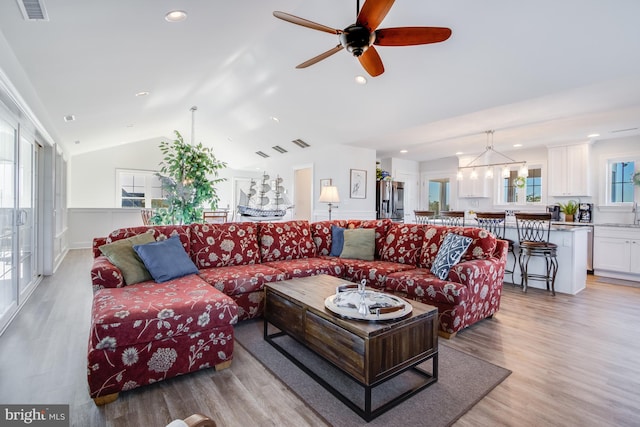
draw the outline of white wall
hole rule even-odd
[[[272,156],[261,161],[261,167],[254,170],[223,169],[219,176],[228,179],[217,186],[221,208],[228,207],[233,210],[233,178],[260,178],[265,170],[273,179],[277,175],[283,178],[286,192],[292,196],[294,173],[294,168],[307,167],[313,169],[312,188],[308,189],[313,195],[312,221],[328,219],[328,208],[326,204],[317,202],[320,192],[320,179],[332,178],[332,184],[338,187],[341,201],[332,213],[332,218],[355,218],[366,219],[375,218],[375,150],[328,144],[303,149],[293,146],[284,155],[274,152]],[[116,169],[157,170],[162,159],[159,147],[160,139],[153,139],[73,156],[70,160],[68,206],[72,209],[69,223],[71,240],[70,246],[74,248],[90,246],[91,238],[103,235],[122,225],[122,218],[128,218],[132,226],[140,225],[139,210],[135,209],[133,213],[116,214]],[[367,170],[367,199],[353,199],[349,198],[350,169]],[[104,218],[104,224],[96,224],[95,218]]]

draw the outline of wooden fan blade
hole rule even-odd
[[[359,25],[367,27],[372,32],[376,30],[386,16],[396,0],[366,0],[366,1],[359,13],[356,22]]]
[[[364,69],[373,77],[381,75],[384,71],[384,66],[380,57],[374,46],[370,46],[362,55],[358,57],[359,60]]]
[[[296,66],[299,69],[308,67],[334,54],[343,49],[343,45],[339,44],[338,45],[331,49],[323,53]]]
[[[403,46],[427,44],[441,42],[446,40],[450,37],[452,32],[450,28],[436,27],[401,27],[397,28],[387,28],[376,30],[376,36],[375,45],[384,46]]]
[[[273,15],[278,18],[288,22],[309,28],[329,33],[339,35],[344,31],[338,29],[334,29],[330,27],[319,24],[281,11],[274,11]]]

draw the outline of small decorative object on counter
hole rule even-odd
[[[560,211],[565,214],[565,221],[568,222],[573,222],[574,220],[574,216],[577,212],[579,207],[579,205],[576,201],[572,200],[569,200],[566,204],[560,203],[559,202],[560,210]]]

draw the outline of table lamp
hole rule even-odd
[[[319,202],[328,203],[329,211],[329,220],[331,220],[331,216],[332,208],[335,203],[339,203],[339,196],[337,187],[333,186],[324,186],[321,190],[320,199],[319,197]]]

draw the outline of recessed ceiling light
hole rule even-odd
[[[273,116],[269,117],[271,118],[271,120],[277,123],[279,123],[279,121],[280,121],[278,117]]]
[[[465,153],[460,151],[458,152],[456,152],[455,155],[461,155]]]
[[[367,80],[364,76],[360,75],[359,75],[355,77],[356,84],[357,83],[363,85],[367,83]]]
[[[586,137],[591,138],[595,138],[600,136],[601,135],[597,133],[594,133],[590,134]]]
[[[401,152],[399,153],[403,153],[404,154],[408,152],[408,150],[404,149],[399,151]]]
[[[149,92],[147,91],[140,91],[142,92],[138,92],[134,95],[137,97],[141,97],[149,95]]]
[[[165,16],[165,20],[169,22],[180,22],[186,20],[188,14],[184,11],[178,10],[168,12]]]
[[[67,115],[63,117],[65,122],[75,121],[75,116],[73,115]]]
[[[518,147],[522,147],[522,144],[518,143],[519,144],[514,144],[513,147],[518,148]]]

